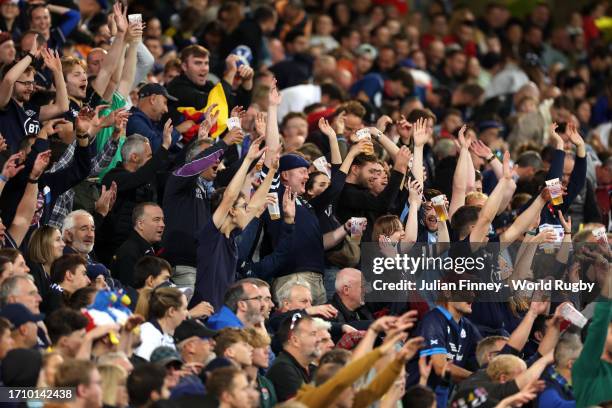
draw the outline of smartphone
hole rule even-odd
[[[128,16],[128,21],[130,24],[135,23],[142,23],[142,14],[131,14],[129,15]]]

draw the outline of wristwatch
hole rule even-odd
[[[26,56],[30,56],[33,62],[34,61],[36,60],[36,58],[31,52],[27,52],[26,55]]]
[[[35,184],[39,183],[38,182],[38,179],[36,179],[28,178],[28,183]]]

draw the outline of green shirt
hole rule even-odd
[[[101,116],[107,116],[114,110],[125,107],[127,103],[126,99],[120,94],[114,91],[110,105],[110,108],[101,111]],[[102,180],[105,175],[121,161],[121,150],[126,138],[121,136],[117,150],[110,164],[99,173],[99,180]],[[113,126],[102,129],[96,136],[96,147],[98,152],[101,151],[107,142],[112,136],[114,130]]]
[[[601,359],[607,338],[608,328],[612,318],[612,300],[600,297],[596,301],[594,314],[581,354],[573,365],[572,372],[573,387],[577,408],[596,405],[602,402],[612,400],[612,364]]]

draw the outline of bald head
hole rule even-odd
[[[336,276],[335,286],[337,295],[347,308],[352,311],[363,305],[362,285],[362,273],[358,269],[350,268],[346,268],[339,271]]]

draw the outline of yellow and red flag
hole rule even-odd
[[[217,104],[216,111],[219,111],[219,115],[216,123],[209,132],[209,136],[214,139],[224,132],[227,127],[227,122],[229,115],[229,108],[222,84],[220,82],[216,85],[215,85],[208,95],[207,104],[204,108],[198,110],[193,107],[178,107],[177,111],[183,114],[183,120],[191,120],[197,123],[183,134],[183,138],[188,142],[198,134],[199,125],[204,118],[205,111],[212,105],[216,103]]]

